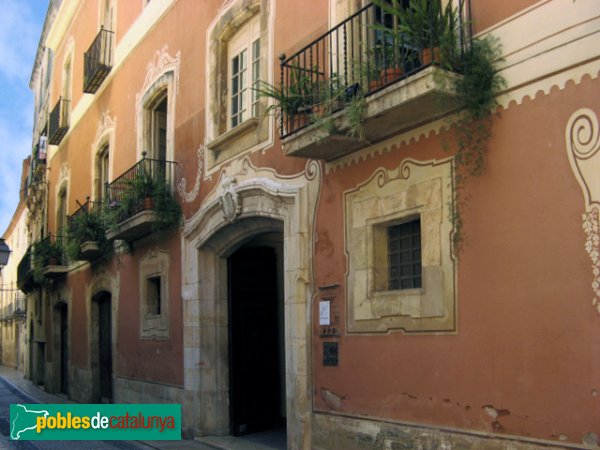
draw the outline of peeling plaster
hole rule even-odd
[[[341,396],[333,392],[326,388],[321,388],[321,393],[320,391],[321,396],[330,408],[338,410],[340,409],[342,404],[342,400],[346,399],[348,396]]]

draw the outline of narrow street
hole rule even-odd
[[[280,431],[272,432],[256,433],[243,438],[238,438],[231,436],[208,436],[193,440],[169,441],[23,441],[10,440],[10,404],[23,403],[29,404],[34,403],[46,404],[71,403],[65,396],[52,395],[33,385],[30,381],[23,378],[23,374],[15,369],[0,365],[0,450],[8,449],[31,450],[67,450],[71,449],[84,450],[112,450],[116,449],[127,450],[220,450],[265,450],[284,449],[285,445],[282,440]]]
[[[114,449],[131,450],[146,449],[151,448],[145,445],[119,441],[10,441],[10,404],[23,403],[38,403],[40,402],[20,389],[3,376],[0,376],[0,448],[5,449],[24,449],[22,450],[46,449],[50,450],[57,449],[92,449],[96,450],[105,449]]]

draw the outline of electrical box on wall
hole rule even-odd
[[[323,342],[323,366],[338,366],[339,358],[339,347],[337,342]]]

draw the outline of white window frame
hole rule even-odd
[[[255,16],[247,23],[229,40],[227,50],[228,64],[227,129],[235,128],[251,117],[256,117],[258,113],[258,95],[252,88],[257,84],[260,74],[260,16]],[[241,71],[234,73],[234,63],[235,59],[241,59],[242,63]],[[242,78],[241,87],[234,93],[234,81],[236,79]],[[234,101],[234,94],[240,106],[237,113],[233,114]],[[254,54],[258,51],[258,55]]]

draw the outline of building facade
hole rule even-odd
[[[28,350],[26,318],[26,298],[23,292],[18,288],[17,281],[18,277],[17,268],[28,247],[26,218],[27,218],[26,200],[28,192],[28,178],[30,171],[30,159],[28,156],[23,162],[18,204],[10,223],[2,236],[11,252],[6,266],[2,267],[0,273],[0,330],[1,335],[0,339],[1,351],[0,356],[2,364],[22,371],[26,371]]]
[[[79,402],[181,403],[184,436],[243,434],[285,425],[289,449],[496,448],[578,447],[598,444],[600,369],[593,355],[600,345],[598,291],[598,191],[600,60],[598,6],[594,0],[453,1],[422,2],[420,25],[417,2],[341,0],[298,2],[275,0],[51,0],[31,80],[36,102],[27,222],[30,247],[19,264],[18,286],[27,293],[28,377]],[[475,110],[489,91],[495,114]],[[475,68],[487,61],[495,69],[482,74]],[[463,113],[470,100],[472,116]]]

